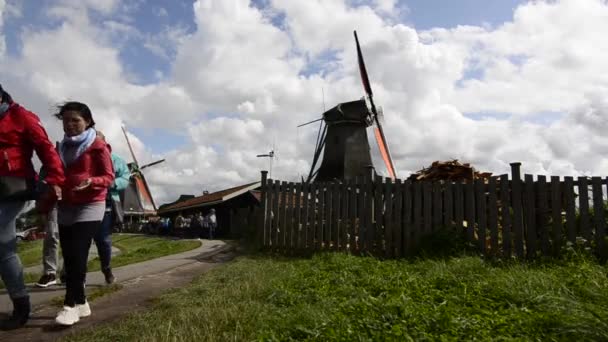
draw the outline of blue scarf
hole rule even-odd
[[[5,102],[1,102],[3,103],[0,103],[0,119],[2,119],[8,112],[9,107],[10,109],[10,104]]]
[[[96,137],[96,131],[92,128],[88,128],[82,133],[76,136],[64,136],[64,139],[60,142],[59,147],[59,154],[64,165],[67,166],[72,163],[80,157],[86,149],[88,149],[93,143]]]

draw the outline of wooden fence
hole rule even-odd
[[[258,240],[264,248],[290,254],[329,250],[369,254],[389,258],[396,258],[412,254],[419,245],[423,237],[442,229],[451,229],[462,234],[485,255],[528,257],[558,254],[567,241],[576,242],[577,238],[594,249],[601,256],[606,257],[606,233],[607,217],[605,208],[607,179],[598,177],[551,177],[526,175],[521,180],[519,163],[512,163],[511,179],[506,175],[466,183],[393,181],[379,177],[338,183],[290,183],[266,178],[266,173],[262,171],[262,205],[254,212],[238,213],[242,224],[255,225]]]

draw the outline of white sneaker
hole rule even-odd
[[[64,306],[63,308],[58,314],[55,320],[57,324],[58,324],[66,326],[70,326],[79,321],[79,311],[77,307],[72,307]]]
[[[78,310],[79,319],[80,318],[87,317],[91,315],[91,310],[88,302],[83,303],[85,304],[77,304],[76,307]]]

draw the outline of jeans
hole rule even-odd
[[[46,230],[46,236],[43,242],[43,273],[47,275],[50,274],[56,274],[57,272],[58,255],[59,235],[57,219],[57,207],[55,206],[49,214],[48,217],[48,222]]]
[[[93,237],[101,225],[101,221],[89,221],[87,222],[78,222],[71,225],[59,225],[60,242],[64,259],[64,267],[66,274],[66,293],[64,301],[65,306],[73,307],[78,304],[82,304],[86,303],[85,288],[84,289],[86,277],[88,253],[90,248]]]
[[[110,264],[111,259],[112,245],[111,234],[113,221],[112,218],[112,211],[106,211],[104,215],[103,220],[100,228],[94,236],[94,241],[96,245],[98,251],[98,255],[100,260],[102,273],[111,269]]]
[[[25,202],[0,202],[0,275],[4,283],[8,293],[11,299],[23,298],[28,296],[23,276],[23,268],[20,260],[16,252],[16,218],[24,207]]]

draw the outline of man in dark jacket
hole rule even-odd
[[[16,253],[16,218],[25,206],[26,201],[32,199],[34,190],[34,184],[37,176],[32,163],[34,150],[44,166],[48,171],[46,181],[49,185],[49,198],[60,199],[62,194],[61,187],[65,179],[61,161],[39,119],[36,115],[14,102],[9,94],[0,86],[0,264],[0,274],[12,301],[14,309],[10,317],[0,323],[0,328],[4,330],[15,329],[24,325],[27,321],[31,310],[29,296],[24,283],[22,265]]]

